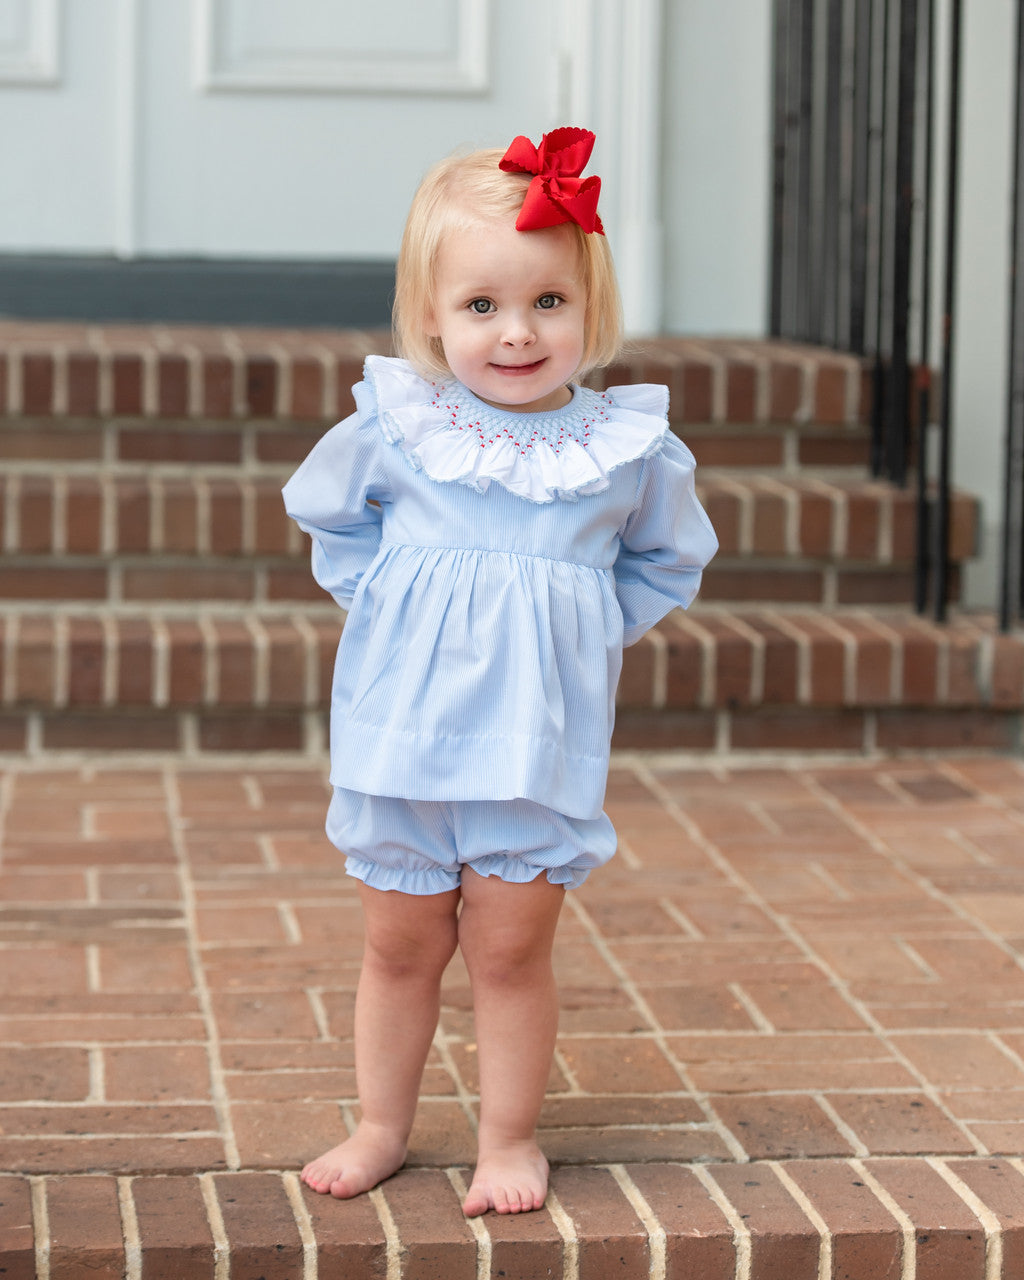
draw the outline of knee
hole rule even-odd
[[[503,938],[498,936],[478,946],[463,941],[462,949],[471,981],[475,985],[509,989],[541,984],[551,976],[552,968],[550,952],[532,945],[527,940],[515,937]]]
[[[366,935],[363,964],[377,973],[393,981],[406,981],[410,979],[437,980],[446,968],[456,949],[457,939],[453,928],[450,934],[430,938],[412,937],[399,931],[377,931]]]

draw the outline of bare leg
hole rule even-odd
[[[403,1165],[415,1112],[422,1072],[438,1021],[441,977],[457,945],[458,890],[422,897],[394,891],[378,891],[363,885],[361,889],[366,931],[364,955],[355,1008],[355,1060],[362,1119],[352,1137],[305,1166],[300,1177],[312,1190],[348,1199],[372,1188]]]
[[[467,1216],[476,1216],[492,1208],[502,1214],[540,1209],[547,1193],[548,1165],[536,1142],[536,1128],[545,1093],[557,1033],[558,999],[552,966],[552,945],[565,890],[551,884],[543,873],[529,884],[508,884],[495,877],[482,877],[466,868],[462,880],[463,905],[458,934],[472,984],[479,1060],[481,1104],[478,1163],[463,1209]]]

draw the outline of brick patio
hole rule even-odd
[[[294,1171],[352,1122],[354,1084],[349,1024],[360,949],[357,898],[321,834],[325,771],[305,760],[235,759],[226,763],[31,762],[11,756],[4,769],[0,923],[0,1268],[6,1280],[34,1277],[225,1277],[346,1277],[695,1277],[701,1280],[898,1280],[1020,1280],[1024,1259],[1024,761],[986,755],[697,767],[679,757],[617,755],[608,800],[623,841],[618,858],[568,901],[556,950],[565,1012],[543,1125],[555,1169],[548,1209],[525,1217],[463,1221],[457,1199],[472,1154],[476,1079],[467,983],[453,965],[408,1168],[371,1196],[344,1205],[303,1191]]]

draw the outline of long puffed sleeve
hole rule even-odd
[[[695,460],[686,445],[669,433],[661,450],[644,461],[636,505],[623,530],[620,549],[614,567],[617,597],[623,614],[625,646],[632,644],[676,606],[688,607],[698,592],[703,569],[717,551],[718,541],[709,520],[696,496],[694,484]]]
[[[347,611],[359,581],[376,554],[381,538],[383,511],[369,502],[386,503],[390,497],[387,478],[380,460],[381,438],[374,397],[365,382],[354,387],[358,412],[332,428],[313,449],[283,489],[286,511],[312,539],[312,570],[314,578]]]

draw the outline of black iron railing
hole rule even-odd
[[[829,346],[863,356],[872,362],[874,381],[870,452],[872,472],[903,486],[914,476],[919,497],[914,603],[944,620],[948,601],[952,391],[954,374],[957,199],[959,189],[961,0],[949,0],[948,65],[936,67],[935,0],[776,0],[774,12],[774,104],[771,332],[777,336]],[[1016,289],[1017,263],[1024,265],[1024,218],[1015,215],[1011,299],[1011,376],[1008,397],[1001,619],[1005,628],[1020,620],[1024,599],[1024,288]],[[1024,0],[1019,0],[1015,211],[1024,197]],[[943,213],[941,331],[936,354],[932,334],[933,222]],[[936,138],[946,148],[942,194],[934,193]],[[945,85],[946,118],[936,121],[936,83]],[[931,372],[937,364],[938,397]]]

